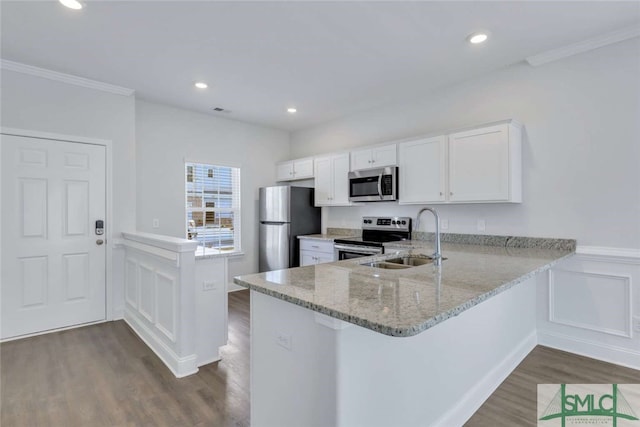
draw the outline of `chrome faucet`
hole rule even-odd
[[[440,224],[439,217],[437,213],[434,209],[429,207],[425,207],[420,210],[417,215],[416,219],[415,230],[417,231],[419,227],[420,223],[420,218],[421,214],[425,211],[430,211],[434,215],[435,223],[435,251],[432,256],[434,260],[434,265],[440,265],[442,258],[441,252],[440,231]]]

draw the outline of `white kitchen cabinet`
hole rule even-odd
[[[302,158],[304,159],[299,159],[281,162],[276,165],[276,181],[287,181],[314,178],[314,162],[313,158]]]
[[[300,238],[300,265],[303,266],[320,264],[334,261],[334,245],[332,240],[321,240]]]
[[[522,202],[521,165],[521,128],[517,123],[509,122],[451,134],[448,139],[449,149],[449,173],[448,200],[452,202]]]
[[[522,202],[521,137],[521,126],[512,120],[442,136],[405,141],[399,144],[399,204],[463,203]]]
[[[314,164],[315,190],[315,206],[347,206],[352,204],[349,201],[348,183],[349,161],[349,153],[343,153],[317,157],[316,156]]]
[[[438,137],[417,139],[400,143],[398,147],[399,179],[399,203],[411,203],[442,202],[446,201],[446,136],[438,136]]]
[[[358,150],[355,150],[350,153],[351,157],[350,170],[353,171],[365,169],[397,165],[397,146],[395,143],[382,146],[370,147]]]

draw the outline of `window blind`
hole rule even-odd
[[[198,240],[197,256],[215,254],[237,252],[241,251],[240,242],[240,168],[194,163],[185,163],[186,223],[186,237],[191,240]]]

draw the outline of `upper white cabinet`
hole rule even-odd
[[[277,163],[276,168],[276,181],[285,181],[314,178],[314,158],[304,158],[302,159],[298,159]]]
[[[449,135],[449,201],[454,202],[522,202],[521,167],[521,127],[513,123],[505,123]]]
[[[521,134],[521,125],[510,121],[437,137],[420,139],[399,143],[399,203],[472,203],[505,202],[520,203],[522,199]]]
[[[346,206],[351,204],[348,199],[348,189],[349,153],[342,153],[316,157],[314,170],[315,182],[315,206]]]
[[[427,201],[445,202],[446,198],[446,136],[439,136],[432,138],[424,138],[400,143],[398,147],[399,161],[399,203],[421,203]]]
[[[351,158],[350,167],[350,171],[389,166],[395,166],[397,163],[397,144],[388,144],[388,145],[372,147],[362,149],[353,151],[350,154]]]

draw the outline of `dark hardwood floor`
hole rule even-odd
[[[222,361],[201,367],[199,373],[186,378],[177,379],[131,330],[122,320],[0,344],[0,423],[1,427],[129,426],[249,426],[249,291],[229,293],[229,344],[222,349]],[[536,425],[536,387],[538,383],[640,383],[640,372],[552,349],[537,346],[467,423],[467,427],[513,427]]]
[[[1,427],[26,426],[68,427],[75,426],[91,427],[106,426],[249,426],[249,295],[248,291],[229,293],[229,344],[221,350],[222,360],[202,367],[196,375],[177,379],[123,321],[110,322],[0,344],[0,423]]]

